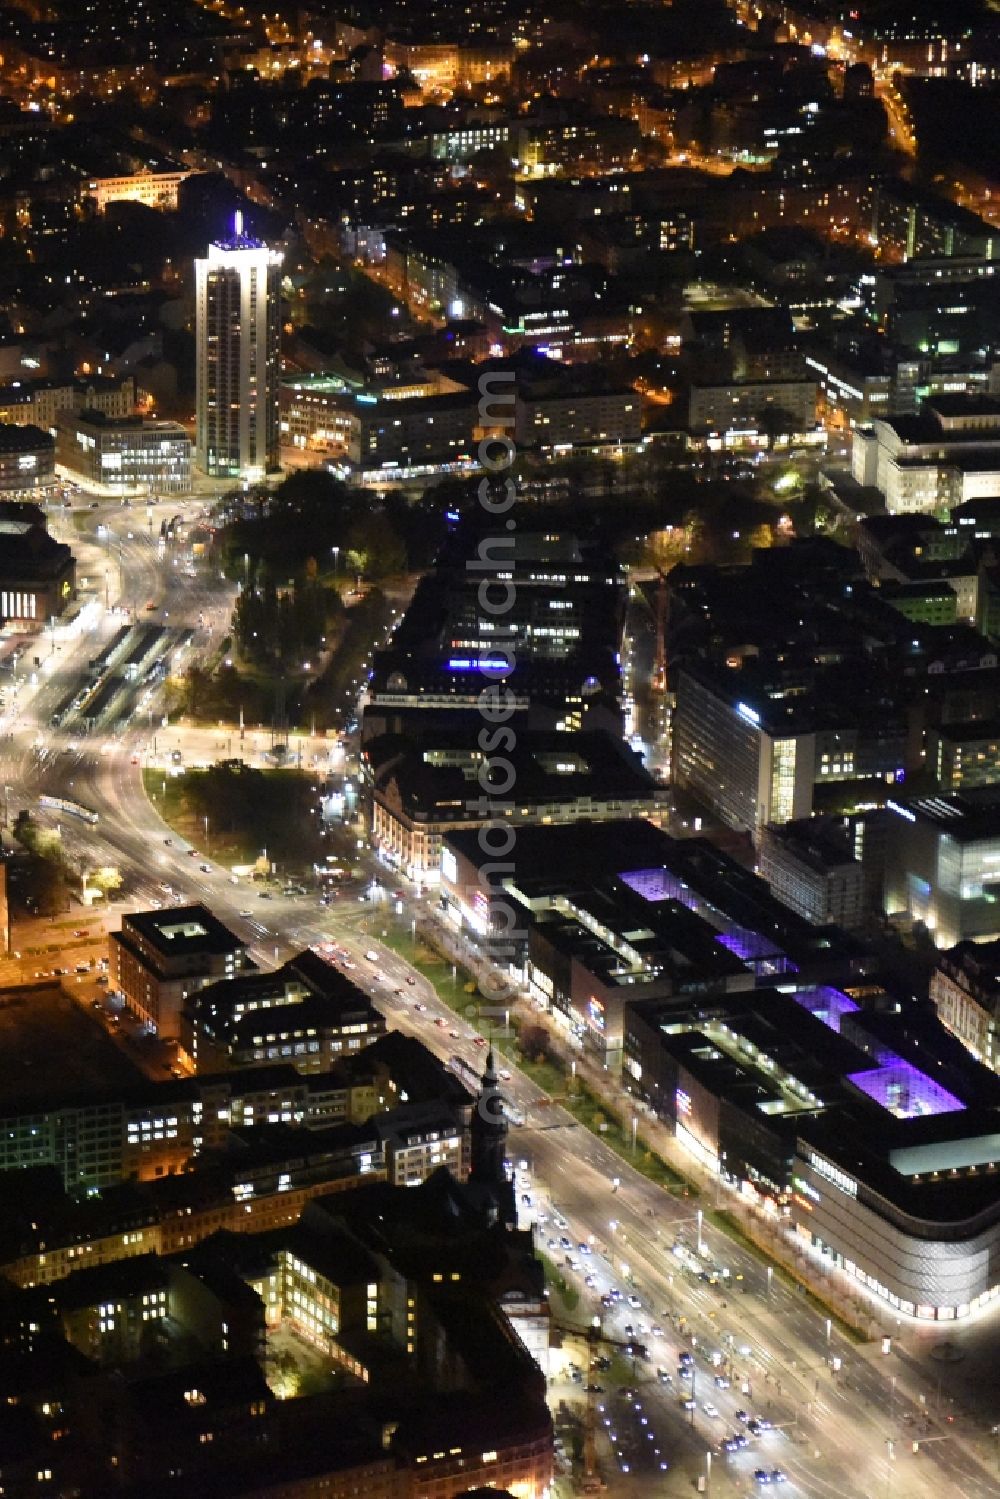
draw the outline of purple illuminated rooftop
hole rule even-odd
[[[849,1075],[847,1080],[876,1103],[898,1118],[905,1119],[934,1116],[963,1110],[965,1106],[959,1099],[909,1062],[894,1055],[885,1064],[876,1068]]]
[[[698,902],[695,894],[670,871],[661,867],[623,873],[619,876],[623,883],[645,900],[651,903],[657,903],[672,899],[677,900],[694,910]]]
[[[830,1029],[839,1034],[843,1015],[858,1011],[859,1007],[857,1003],[837,988],[826,985],[819,985],[812,989],[794,993],[795,1002],[808,1011]]]
[[[674,900],[700,916],[716,930],[715,940],[747,965],[762,974],[776,974],[795,971],[796,967],[772,938],[728,919],[722,911],[700,896],[675,874],[662,866],[619,874],[620,881],[651,905]]]
[[[719,933],[714,940],[731,952],[743,962],[753,962],[769,958],[776,958],[782,956],[781,950],[770,937],[740,926],[733,926],[730,931]]]

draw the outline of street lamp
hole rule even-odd
[[[703,1210],[699,1208],[697,1211],[697,1251],[699,1256],[703,1256],[704,1252],[704,1247],[702,1234],[703,1216]]]

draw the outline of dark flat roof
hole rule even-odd
[[[908,800],[896,799],[890,810],[903,809],[896,815],[934,827],[958,842],[967,843],[982,841],[1000,837],[1000,787],[984,787],[958,792],[943,793],[937,796]]]
[[[122,935],[127,936],[130,927],[165,956],[171,957],[181,953],[207,952],[224,954],[244,949],[247,943],[230,931],[202,902],[155,911],[131,913],[123,917]]]

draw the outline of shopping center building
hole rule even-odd
[[[906,1010],[876,989],[847,990],[792,980],[775,987],[689,1000],[643,1001],[625,1012],[624,1073],[631,1091],[675,1129],[678,1140],[702,1163],[784,1226],[807,1254],[842,1271],[900,1316],[945,1321],[965,1318],[1000,1295],[1000,1083],[926,1010]]]

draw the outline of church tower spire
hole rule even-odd
[[[471,1122],[471,1161],[470,1180],[480,1185],[490,1187],[504,1187],[507,1183],[505,1164],[508,1127],[505,1105],[497,1072],[494,1052],[492,1046],[488,1053],[480,1092]]]

